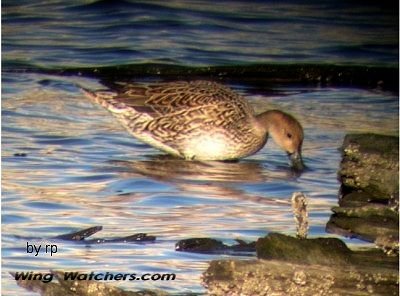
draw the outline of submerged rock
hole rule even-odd
[[[269,233],[266,237],[258,239],[256,245],[257,257],[263,259],[288,261],[292,263],[314,264],[327,265],[348,264],[351,260],[351,251],[341,240],[334,238],[323,238],[305,239],[297,238],[278,233]]]
[[[189,238],[191,239],[186,239],[178,241],[175,246],[175,250],[178,251],[192,252],[199,253],[214,253],[219,251],[224,250],[228,247],[220,241],[214,239],[208,238]]]
[[[346,215],[335,215],[337,214],[331,216],[326,228],[328,232],[339,234],[347,237],[360,239],[371,242],[375,242],[377,246],[381,247],[389,253],[387,254],[393,254],[398,253],[398,224],[394,223],[388,223],[388,220],[383,218],[376,219],[347,217]]]
[[[57,239],[66,240],[79,241],[83,240],[92,235],[102,230],[103,227],[101,226],[96,226],[92,227],[81,230],[71,233],[60,235],[59,235],[53,238]]]
[[[175,250],[178,251],[198,253],[215,254],[222,254],[229,253],[233,255],[242,255],[238,252],[255,252],[255,242],[247,243],[241,240],[236,240],[237,244],[229,246],[217,240],[209,238],[191,238],[178,241],[175,246]]]
[[[134,242],[152,242],[156,240],[156,237],[142,233],[134,234],[129,236],[105,239],[103,238],[87,240],[87,238],[96,233],[102,230],[103,226],[96,226],[81,230],[71,233],[60,235],[53,238],[55,239],[75,241],[83,241],[88,244],[110,243],[123,242],[121,243]]]

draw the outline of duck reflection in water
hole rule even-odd
[[[227,162],[217,161],[188,161],[169,155],[151,155],[148,160],[126,161],[111,161],[110,163],[119,170],[122,177],[135,179],[145,177],[155,180],[171,184],[186,192],[191,192],[206,193],[213,196],[231,197],[258,203],[282,203],[290,205],[289,201],[250,194],[231,184],[260,183],[272,182],[275,180],[290,180],[298,177],[300,172],[296,170],[292,170],[287,167],[282,170],[272,172],[265,169],[259,161],[231,161]]]

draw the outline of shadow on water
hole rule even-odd
[[[154,155],[145,160],[131,161],[109,161],[115,170],[121,174],[121,178],[128,179],[148,178],[175,186],[182,192],[195,192],[198,194],[202,192],[209,196],[231,197],[243,201],[253,202],[259,204],[291,204],[281,198],[268,197],[247,192],[231,185],[238,184],[267,184],[279,180],[293,180],[300,176],[300,172],[294,171],[289,167],[274,172],[265,170],[261,162],[255,161],[226,162],[214,161],[203,162],[197,161],[188,161],[167,155]]]
[[[248,183],[259,183],[274,179],[291,179],[300,176],[287,166],[287,170],[283,170],[276,172],[269,172],[265,170],[260,162],[256,161],[237,161],[233,162],[215,161],[188,161],[168,155],[150,155],[147,160],[137,161],[113,161],[110,163],[121,166],[122,165],[133,173],[139,174],[143,176],[150,177],[157,180],[170,182],[195,181],[207,182]]]

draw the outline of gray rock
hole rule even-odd
[[[397,268],[390,269],[381,267],[377,268],[366,266],[358,267],[343,265],[306,265],[274,260],[269,261],[265,260],[216,260],[211,262],[209,267],[203,275],[203,284],[208,290],[208,295],[283,295],[315,296],[336,295],[398,295],[398,275]]]
[[[398,254],[398,229],[399,219],[398,212],[399,194],[398,190],[399,186],[399,162],[398,137],[370,134],[351,134],[346,136],[342,147],[343,153],[343,158],[339,172],[339,178],[342,183],[341,190],[342,195],[338,206],[331,209],[334,213],[328,223],[326,228],[328,232],[334,233],[350,237],[354,237],[369,241],[374,242],[389,254]]]
[[[343,154],[343,159],[339,173],[339,178],[342,183],[344,191],[356,191],[360,190],[377,199],[384,200],[398,200],[399,176],[399,156],[398,145],[399,141],[398,137],[370,134],[350,134],[345,137],[342,148]]]

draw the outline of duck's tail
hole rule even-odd
[[[153,117],[145,113],[138,112],[136,109],[118,100],[118,94],[114,92],[108,91],[96,91],[96,92],[80,87],[83,93],[88,97],[94,102],[100,105],[107,110],[113,114],[131,133],[135,133],[144,127]]]
[[[117,100],[117,93],[109,91],[100,91],[96,92],[80,87],[81,91],[89,98],[96,103],[100,105],[107,110],[114,114],[120,114],[126,112],[130,112],[134,110],[133,108],[128,106],[125,104]]]
[[[164,144],[162,140],[158,139],[148,130],[148,126],[154,118],[150,115],[144,112],[143,113],[138,111],[134,108],[118,100],[118,93],[107,91],[98,91],[94,92],[90,90],[80,87],[83,93],[93,101],[106,109],[112,113],[133,136],[152,146],[171,154],[175,155],[179,157],[183,157],[179,151],[168,145]]]

